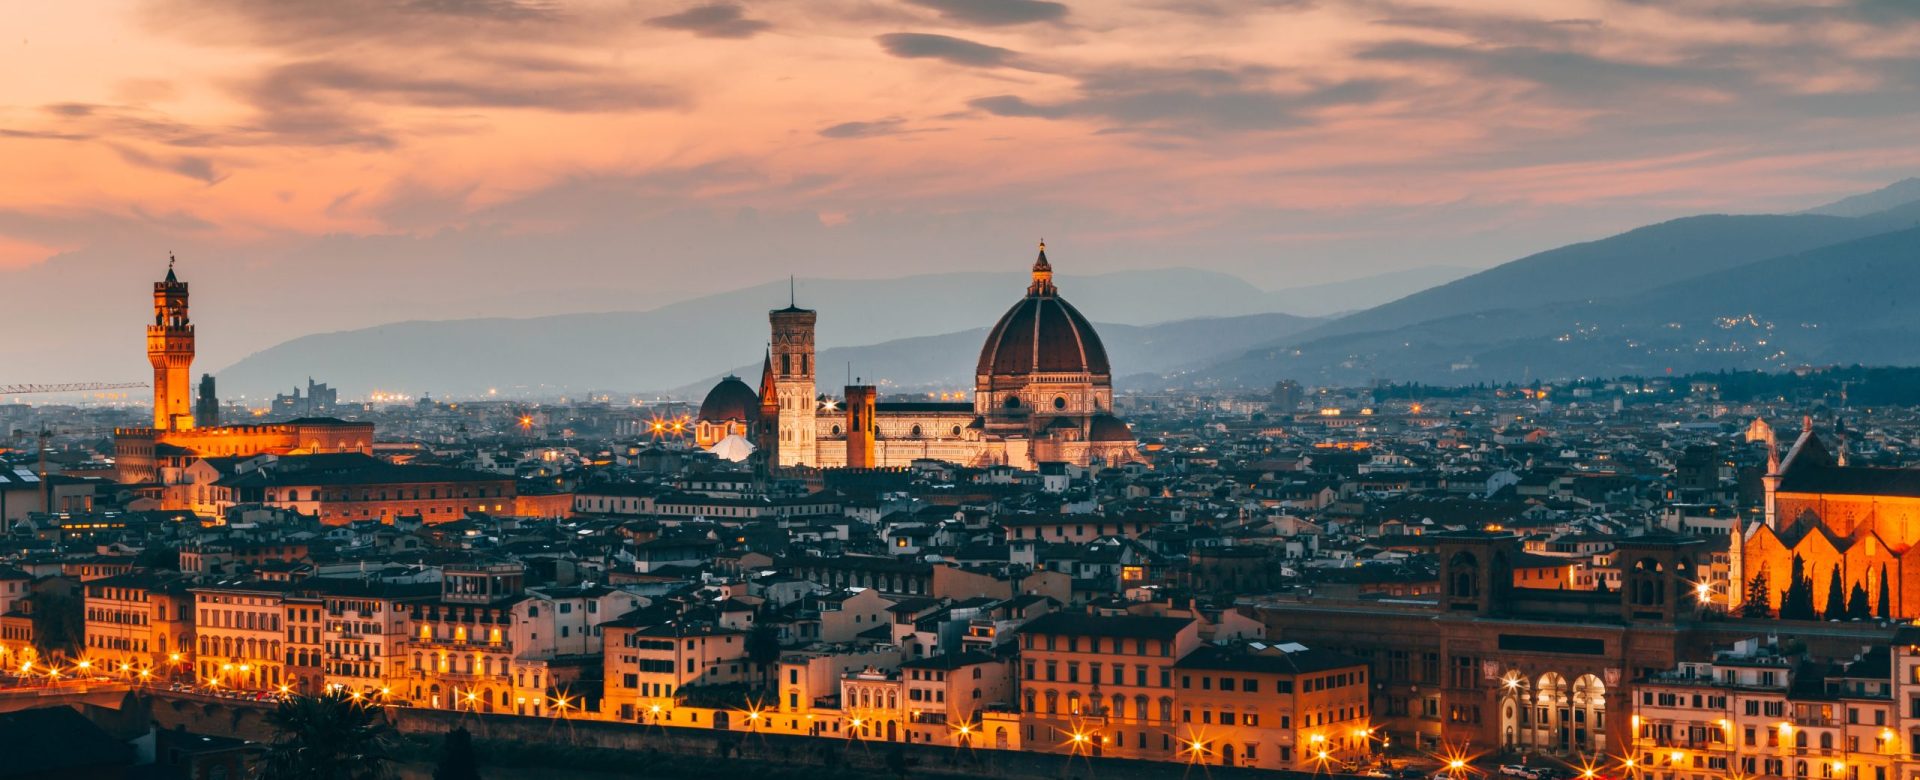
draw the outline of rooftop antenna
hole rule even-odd
[[[799,308],[800,305],[798,297],[794,295],[793,288],[793,274],[787,274],[787,308],[792,309]]]

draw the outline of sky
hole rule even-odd
[[[1690,213],[1799,210],[1920,172],[1920,3],[1906,1],[1630,0],[1417,3],[1398,0],[765,0],[66,0],[7,4],[0,39],[0,303],[13,327],[0,356],[0,382],[138,379],[148,288],[173,252],[194,290],[204,369],[299,335],[398,321],[642,308],[782,277],[874,277],[1023,267],[1043,236],[1062,276],[1167,267],[1207,268],[1274,290],[1429,265],[1480,266]]]

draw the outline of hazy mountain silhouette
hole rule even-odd
[[[1852,196],[1808,210],[1802,213],[1832,216],[1857,217],[1880,213],[1920,201],[1920,178],[1907,178],[1875,191]]]
[[[1664,360],[1645,345],[1668,341],[1637,332],[1615,344],[1585,335],[1620,336],[1610,329],[1653,317],[1663,322],[1729,315],[1723,308],[1738,301],[1686,286],[1690,281],[1759,275],[1754,305],[1795,290],[1784,281],[1766,278],[1815,255],[1842,266],[1854,259],[1838,248],[1866,237],[1902,231],[1920,225],[1920,199],[1861,216],[1796,215],[1702,216],[1673,220],[1602,239],[1543,252],[1285,337],[1199,373],[1203,380],[1258,387],[1280,377],[1333,382],[1362,382],[1380,379],[1449,382],[1612,374],[1630,370],[1665,370],[1670,364],[1758,366],[1741,353],[1675,354]],[[1831,205],[1841,211],[1892,202],[1912,187],[1907,182]],[[1845,343],[1809,340],[1800,347],[1836,356]],[[1537,339],[1554,338],[1557,349],[1538,349]],[[1688,289],[1686,296],[1659,298],[1667,289]],[[1846,307],[1843,297],[1822,300],[1823,305]],[[1817,254],[1822,247],[1835,247],[1838,255]],[[1843,312],[1834,311],[1836,326],[1846,322]]]
[[[1187,371],[1199,369],[1265,341],[1312,326],[1316,319],[1276,313],[1224,318],[1203,318],[1146,326],[1095,324],[1121,385],[1129,381],[1165,384],[1164,376],[1176,381]],[[837,394],[850,377],[881,386],[882,391],[967,391],[973,387],[976,360],[989,332],[985,327],[955,333],[895,340],[873,345],[825,349],[817,357],[819,392]],[[677,397],[701,398],[723,375],[717,374],[671,391]],[[759,362],[737,366],[729,372],[756,384],[762,367]]]
[[[249,356],[217,373],[223,395],[266,394],[313,377],[330,382],[350,398],[371,391],[468,395],[496,388],[505,396],[593,390],[652,392],[688,386],[758,358],[766,347],[768,310],[789,304],[789,286],[784,280],[643,311],[578,314],[518,319],[498,318],[404,322],[297,338]],[[797,280],[797,303],[819,311],[818,342],[822,350],[956,333],[988,327],[1026,291],[1025,273],[964,273],[877,280]],[[1135,326],[1197,318],[1270,313],[1270,294],[1229,275],[1186,269],[1059,277],[1061,292],[1095,322]],[[1297,331],[1292,318],[1245,320],[1233,338],[1211,333],[1208,339],[1240,349]],[[926,366],[970,372],[978,340],[959,355],[936,354]],[[923,385],[937,380],[902,363],[898,381]],[[1229,353],[1193,351],[1197,345],[1185,343],[1165,348],[1184,355],[1218,357]],[[1164,359],[1141,357],[1158,372],[1176,365]],[[1117,370],[1142,371],[1127,363],[1115,343]]]
[[[1677,282],[1630,296],[1473,312],[1386,331],[1324,337],[1286,349],[1263,349],[1201,372],[1208,381],[1256,388],[1283,376],[1319,382],[1349,383],[1377,378],[1438,383],[1547,379],[1628,374],[1650,375],[1731,368],[1780,370],[1808,364],[1920,365],[1920,309],[1910,304],[1920,292],[1920,228],[1908,228],[1766,260]]]

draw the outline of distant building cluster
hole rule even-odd
[[[1292,381],[1247,392],[1116,393],[1093,330],[1058,297],[1043,253],[1027,294],[986,339],[972,403],[905,403],[856,382],[835,398],[816,392],[811,310],[777,309],[759,388],[730,378],[701,401],[634,408],[601,401],[337,404],[332,415],[209,425],[210,381],[188,402],[192,341],[185,284],[168,272],[148,334],[156,380],[153,418],[87,407],[0,407],[6,429],[45,431],[0,454],[0,687],[102,677],[186,699],[282,697],[334,690],[372,704],[685,729],[772,733],[898,744],[1330,773],[1487,772],[1660,780],[1906,780],[1920,773],[1920,596],[1914,587],[1920,410],[1811,391],[1737,400],[1713,379],[1627,379],[1481,388],[1319,387]]]

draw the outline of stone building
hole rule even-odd
[[[1026,295],[1005,313],[990,332],[976,362],[973,401],[879,401],[870,385],[847,386],[840,402],[817,395],[814,331],[818,313],[794,305],[770,312],[771,340],[753,413],[744,381],[729,376],[709,393],[695,422],[697,444],[713,450],[728,437],[749,430],[758,456],[775,468],[905,468],[917,460],[936,460],[972,466],[1007,465],[1028,470],[1045,461],[1116,464],[1140,460],[1131,428],[1113,414],[1112,371],[1106,352],[1092,324],[1059,294],[1043,244]]]
[[[374,432],[372,423],[357,423],[322,417],[306,417],[273,424],[202,427],[196,424],[191,367],[195,352],[195,330],[189,316],[189,284],[178,279],[170,259],[166,278],[154,284],[154,318],[146,330],[147,351],[154,371],[154,424],[147,428],[124,428],[115,430],[115,467],[119,482],[178,482],[180,473],[195,459],[206,456],[336,452],[371,453]]]

